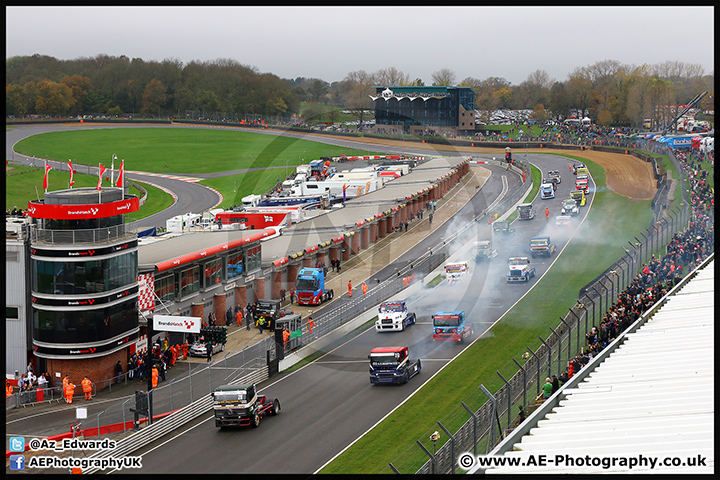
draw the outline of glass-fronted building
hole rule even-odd
[[[444,134],[457,134],[475,130],[475,89],[468,87],[434,86],[428,87],[406,86],[374,86],[376,94],[370,96],[374,103],[375,115],[375,129],[377,133]]]
[[[30,288],[33,353],[40,363],[40,371],[63,372],[84,372],[93,378],[107,378],[113,374],[103,370],[111,370],[118,359],[124,365],[127,360],[127,348],[138,338],[138,241],[135,233],[125,228],[124,215],[140,208],[137,196],[127,196],[118,188],[79,188],[46,193],[42,201],[28,203],[28,215],[34,219],[30,229]],[[102,357],[118,357],[110,366],[96,360]]]

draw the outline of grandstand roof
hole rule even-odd
[[[564,460],[569,457],[587,462],[586,458],[596,459],[597,466],[560,464],[528,467],[508,467],[488,469],[489,473],[714,473],[714,257],[697,275],[671,294],[666,301],[643,326],[626,335],[626,340],[606,358],[595,366],[591,363],[585,368],[593,368],[580,383],[561,390],[559,403],[541,419],[516,443],[497,455],[527,459],[531,453],[555,460],[557,454]],[[641,457],[660,459],[676,457],[683,461],[681,465],[669,467],[621,464],[604,468],[613,459],[637,459]],[[705,457],[705,465],[688,465],[687,459],[695,459]],[[477,472],[476,467],[467,473]]]

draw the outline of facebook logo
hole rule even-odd
[[[25,448],[25,444],[24,437],[10,437],[9,442],[9,448],[11,452],[24,452]]]
[[[10,458],[9,464],[11,470],[24,470],[25,466],[25,460],[24,455],[11,455]]]

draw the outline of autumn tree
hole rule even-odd
[[[86,101],[91,87],[91,83],[88,77],[80,75],[73,75],[62,78],[59,82],[69,87],[72,93],[73,104],[69,112],[74,116],[86,111]]]
[[[168,100],[167,89],[158,79],[152,79],[146,86],[142,96],[142,102],[141,113],[156,115],[161,114]]]
[[[35,91],[35,111],[40,114],[51,115],[66,115],[74,103],[71,89],[67,85],[47,80],[43,80],[37,84]]]

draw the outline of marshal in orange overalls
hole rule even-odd
[[[86,377],[84,377],[84,378],[81,382],[82,387],[85,397],[86,401],[91,399],[92,386],[92,382]]]
[[[68,381],[64,388],[64,395],[66,403],[71,404],[73,403],[73,397],[75,389],[75,385],[71,383],[73,382]]]

